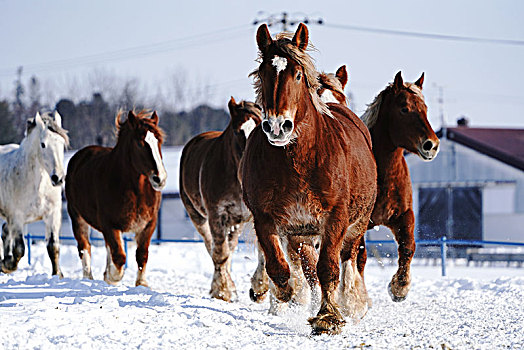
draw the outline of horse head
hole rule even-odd
[[[262,122],[262,129],[273,146],[285,146],[291,142],[298,136],[296,125],[304,119],[309,110],[313,108],[322,113],[330,114],[325,103],[320,100],[316,90],[321,86],[318,80],[318,74],[311,58],[306,51],[308,44],[308,28],[301,23],[292,38],[288,33],[280,33],[274,41],[270,35],[267,25],[261,25],[258,29],[256,38],[259,51],[260,67],[250,74],[254,77],[257,96],[257,103],[263,108],[264,114]]]
[[[391,139],[394,144],[416,154],[425,161],[429,161],[435,158],[438,153],[440,141],[433,130],[427,118],[427,109],[422,92],[422,88],[424,79],[424,72],[416,82],[412,83],[404,83],[400,72],[398,72],[391,86],[392,94],[387,94],[384,103],[389,111],[389,134]]]
[[[63,183],[65,174],[64,167],[64,148],[68,145],[69,141],[66,130],[62,128],[61,121],[61,117],[59,113],[55,111],[54,116],[46,113],[41,116],[38,111],[34,119],[28,121],[26,133],[28,136],[34,133],[35,141],[35,148],[38,147],[38,158],[43,167],[50,176],[50,180],[53,186],[59,186]]]
[[[243,149],[245,146],[245,142],[255,127],[261,123],[261,107],[252,102],[244,101],[237,103],[233,97],[231,97],[228,106],[230,112],[231,120],[230,124]]]
[[[146,117],[147,113],[142,112],[137,115],[132,111],[129,111],[127,120],[121,124],[120,119],[120,112],[117,116],[117,125],[119,129],[119,134],[118,138],[120,143],[121,138],[127,138],[130,140],[129,151],[133,166],[138,173],[147,176],[152,187],[156,191],[161,191],[165,186],[167,178],[167,174],[162,160],[161,145],[163,141],[163,135],[161,130],[158,126],[158,117],[156,111],[150,117]]]
[[[344,93],[344,89],[348,81],[348,76],[345,64],[337,69],[336,74],[330,73],[321,73],[319,76],[320,87],[317,92],[321,99],[325,103],[338,103],[347,106],[346,97]]]

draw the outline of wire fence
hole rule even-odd
[[[518,242],[497,241],[469,240],[460,240],[448,239],[444,236],[439,239],[433,240],[417,240],[415,241],[418,246],[440,246],[441,274],[444,278],[447,274],[446,266],[447,264],[447,255],[448,246],[482,246],[486,245],[511,246],[524,247],[524,242]],[[151,243],[155,244],[168,243],[203,243],[203,240],[199,239],[152,239]],[[29,233],[25,236],[28,248],[27,251],[28,264],[31,265],[31,246],[33,241],[41,240],[45,240],[45,236],[41,235],[33,235]],[[393,244],[397,243],[393,240],[366,240],[366,246],[374,245]],[[123,239],[125,254],[128,255],[128,243],[134,241],[134,239],[125,235],[122,239]],[[75,238],[70,236],[60,237],[60,240],[75,240]],[[104,239],[100,237],[91,237],[90,241],[104,241]],[[519,255],[517,261],[520,263],[524,262],[524,253]],[[239,243],[245,243],[245,240],[239,240]],[[127,267],[127,258],[126,260],[125,267]]]

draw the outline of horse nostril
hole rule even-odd
[[[161,182],[160,178],[156,175],[155,174],[152,178],[153,181],[158,184],[159,183]]]
[[[268,120],[264,120],[262,123],[262,128],[264,132],[269,133],[271,129],[270,124],[269,126],[269,122]]]
[[[287,133],[290,133],[292,131],[293,127],[293,122],[291,120],[287,119],[288,120],[285,120],[282,126],[283,131]]]
[[[53,184],[58,184],[59,180],[58,176],[55,174],[54,174],[51,176],[51,180]]]
[[[423,150],[428,151],[429,151],[433,148],[433,144],[431,140],[426,140],[428,141],[425,141],[422,147],[423,147]]]

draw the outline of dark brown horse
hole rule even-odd
[[[394,82],[379,93],[361,118],[369,129],[373,143],[373,152],[376,160],[378,177],[378,189],[376,201],[368,228],[369,229],[377,225],[384,225],[391,229],[398,244],[398,269],[388,286],[389,294],[394,301],[401,301],[405,299],[409,290],[411,282],[410,266],[415,250],[414,230],[415,222],[412,204],[412,188],[409,172],[404,157],[404,150],[417,154],[423,161],[430,161],[435,158],[439,150],[439,141],[427,119],[427,109],[422,92],[424,74],[414,83],[404,83],[400,71],[395,76]],[[366,258],[365,243],[362,239],[362,249],[359,254],[359,271],[363,274]]]
[[[248,136],[251,132],[261,121],[261,108],[254,103],[242,101],[237,104],[232,96],[228,105],[232,119],[224,132],[214,131],[206,132],[196,136],[185,145],[182,154],[180,168],[180,195],[188,214],[197,230],[202,236],[215,267],[210,293],[212,297],[229,301],[235,297],[236,291],[235,285],[230,275],[231,256],[237,245],[239,235],[245,222],[250,219],[251,215],[242,201],[242,191],[237,174],[239,163],[243,153]]]
[[[167,175],[162,161],[161,148],[163,137],[158,125],[158,117],[155,111],[150,118],[149,113],[141,112],[136,115],[130,110],[127,120],[122,122],[120,112],[115,119],[118,132],[118,139],[114,148],[95,146],[84,147],[72,157],[68,165],[65,190],[73,230],[82,264],[84,278],[93,278],[91,271],[91,247],[88,235],[89,225],[102,233],[106,242],[107,254],[107,262],[104,279],[107,283],[114,284],[122,279],[126,257],[122,244],[122,232],[134,232],[137,244],[136,255],[138,270],[136,285],[147,285],[145,274],[150,240],[156,226],[161,198],[161,190],[165,186]]]
[[[266,259],[266,270],[272,281],[273,293],[277,299],[287,303],[295,293],[291,272],[281,245],[291,235],[320,237],[320,248],[317,272],[322,292],[321,306],[317,316],[309,319],[315,333],[338,333],[345,322],[335,299],[340,277],[340,262],[342,262],[342,311],[358,320],[367,310],[367,292],[356,265],[359,244],[369,221],[376,195],[376,170],[371,147],[371,140],[367,128],[350,110],[339,104],[326,105],[316,93],[319,87],[318,74],[306,49],[308,45],[308,29],[301,23],[291,40],[288,35],[280,35],[273,41],[265,24],[257,30],[257,42],[260,53],[260,67],[253,72],[257,94],[257,101],[264,109],[264,118],[260,127],[255,128],[247,144],[241,164],[243,194],[245,202],[253,214],[256,233]]]

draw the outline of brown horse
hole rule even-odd
[[[161,190],[165,186],[167,175],[162,161],[161,148],[163,136],[158,126],[158,117],[155,111],[150,118],[149,113],[141,112],[136,115],[131,110],[126,121],[121,121],[121,111],[116,118],[116,125],[118,132],[118,139],[114,148],[95,146],[86,147],[77,152],[70,160],[67,171],[65,191],[74,234],[77,241],[80,258],[82,262],[84,278],[93,278],[91,271],[91,247],[88,235],[89,225],[101,232],[105,239],[107,251],[107,262],[104,279],[107,283],[114,284],[122,279],[126,257],[122,244],[122,232],[134,232],[137,244],[136,257],[138,268],[136,284],[147,286],[145,275],[150,240],[156,226],[161,198]]]
[[[231,255],[237,246],[239,235],[245,222],[250,219],[251,215],[242,201],[242,191],[237,174],[239,163],[243,153],[247,139],[253,128],[261,122],[261,108],[254,103],[242,101],[237,104],[232,96],[228,105],[232,119],[224,132],[214,131],[206,132],[196,136],[185,145],[182,154],[180,168],[180,195],[184,205],[194,225],[203,238],[207,249],[212,258],[215,267],[210,293],[212,297],[229,301],[236,295],[235,285],[230,276]]]
[[[427,119],[427,109],[422,92],[424,74],[414,83],[404,83],[400,71],[394,77],[394,82],[385,88],[368,107],[362,118],[369,129],[373,144],[373,151],[377,165],[378,181],[378,189],[376,201],[368,228],[369,229],[377,225],[385,225],[392,231],[398,244],[398,269],[387,288],[393,301],[401,301],[405,299],[409,290],[411,282],[410,266],[415,250],[414,230],[415,222],[412,204],[412,188],[409,172],[404,157],[404,150],[417,154],[423,161],[430,161],[435,158],[439,150],[439,140],[434,132]],[[365,244],[363,239],[359,255],[359,271],[363,274],[366,258]]]
[[[308,291],[306,287],[309,284],[309,292],[313,309],[319,301],[318,288],[319,283],[316,273],[316,266],[318,258],[317,250],[319,246],[319,241],[317,237],[289,236],[287,240],[287,253],[288,261],[293,272],[292,277],[295,281],[295,294],[292,301],[299,304],[306,304],[308,300]],[[336,74],[323,72],[318,75],[318,80],[320,84],[317,93],[323,102],[328,103],[339,103],[347,106],[346,96],[344,90],[348,80],[348,76],[345,64],[337,69]],[[265,270],[265,261],[262,253],[259,248],[259,264],[251,280],[250,298],[257,303],[263,301],[269,288],[269,283],[267,274]],[[274,314],[278,312],[282,304],[277,302],[271,297],[270,304],[270,313]]]
[[[258,102],[264,109],[264,118],[260,127],[256,127],[248,141],[241,164],[242,182],[244,201],[253,214],[256,234],[266,259],[266,270],[272,281],[273,294],[284,303],[293,297],[294,287],[290,269],[281,246],[289,236],[319,236],[320,248],[317,271],[322,293],[321,306],[317,316],[309,319],[315,333],[339,333],[345,321],[335,300],[340,277],[340,262],[342,261],[343,312],[358,319],[367,311],[367,292],[356,265],[359,244],[369,221],[376,195],[376,168],[371,149],[371,140],[367,128],[350,110],[339,104],[326,105],[316,93],[319,87],[318,74],[306,49],[308,45],[308,29],[301,23],[291,40],[288,35],[280,35],[273,41],[265,24],[257,30],[257,42],[260,53],[260,67],[253,72]]]
[[[344,89],[346,85],[348,80],[348,76],[345,64],[337,69],[335,74],[331,73],[327,73],[323,72],[319,74],[319,79],[320,87],[317,92],[318,94],[325,103],[340,103],[347,107],[347,102],[346,97],[344,93]]]

